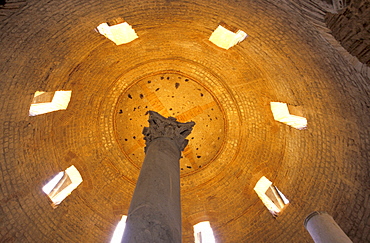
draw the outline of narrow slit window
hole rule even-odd
[[[130,42],[138,38],[138,37],[134,29],[128,23],[123,20],[123,18],[117,18],[112,20],[105,23],[100,24],[96,29],[97,32],[103,35],[107,38],[112,41],[117,45],[125,44]]]
[[[33,98],[30,108],[29,112],[29,116],[34,116],[43,114],[59,110],[66,110],[70,101],[72,91],[62,91],[50,92],[36,91]]]
[[[210,41],[219,47],[224,49],[228,49],[242,41],[248,36],[245,32],[230,26],[226,26],[225,24],[220,24],[214,31],[211,35],[209,39],[209,41]]]
[[[194,233],[195,243],[215,243],[215,238],[209,221],[203,221],[193,226],[194,230]]]
[[[77,169],[72,165],[72,166],[68,168],[64,171],[59,173],[42,188],[42,189],[49,197],[52,202],[52,206],[55,207],[61,203],[68,195],[70,195],[73,190],[76,189],[79,184],[83,181],[81,176]]]
[[[256,184],[254,188],[255,191],[264,204],[267,208],[273,215],[274,216],[278,216],[278,215],[289,202],[289,200],[274,186],[272,182],[268,180],[264,175]]]
[[[121,219],[117,225],[114,232],[111,240],[110,243],[121,243],[123,237],[124,231],[126,224],[127,215],[123,215]]]
[[[302,130],[307,128],[307,119],[301,116],[292,115],[289,111],[288,106],[286,103],[276,102],[270,102],[271,110],[273,114],[274,120],[278,121],[293,127],[299,130]]]

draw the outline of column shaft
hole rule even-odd
[[[146,142],[146,146],[145,150],[146,154],[135,189],[131,202],[126,223],[126,227],[122,241],[124,243],[180,243],[182,238],[180,188],[180,169],[179,161],[181,156],[181,152],[186,146],[188,141],[184,138],[191,133],[194,122],[182,123],[177,122],[175,118],[165,118],[154,112],[150,111],[149,126],[143,130]]]
[[[352,242],[330,215],[325,212],[314,212],[307,216],[304,223],[305,227],[313,239],[315,243],[350,243]]]

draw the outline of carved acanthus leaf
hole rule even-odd
[[[143,129],[144,139],[146,142],[146,146],[145,151],[149,146],[152,141],[158,138],[169,138],[173,140],[177,144],[181,151],[185,148],[188,143],[188,141],[186,138],[191,132],[195,123],[193,122],[181,123],[176,120],[176,118],[172,117],[165,118],[156,112],[152,111],[149,111],[149,127],[146,127]]]

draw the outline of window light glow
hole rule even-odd
[[[289,111],[288,107],[286,103],[276,102],[271,102],[270,104],[273,115],[273,116],[275,120],[291,126],[297,129],[301,130],[307,128],[307,119],[303,117],[299,116],[291,115]]]
[[[242,41],[247,37],[246,33],[240,30],[238,30],[235,32],[231,31],[220,25],[219,25],[209,38],[209,42],[210,41],[216,45],[224,49],[228,49]]]
[[[215,239],[212,228],[211,227],[209,221],[203,221],[193,226],[194,230],[194,233],[195,243],[215,243]]]
[[[81,176],[77,169],[72,165],[63,172],[61,172],[42,188],[44,192],[48,195],[52,202],[52,206],[55,207],[61,203],[68,195],[70,195],[73,190],[76,189],[79,184],[83,181]]]
[[[41,189],[47,194],[49,194],[55,187],[62,178],[64,176],[64,172],[61,172],[59,173],[50,181]]]
[[[125,215],[123,215],[120,221],[117,225],[115,230],[113,234],[113,236],[110,242],[111,243],[121,243],[123,236],[126,223],[127,216]]]
[[[254,188],[255,191],[264,204],[273,215],[276,216],[281,212],[285,205],[289,203],[288,199],[274,186],[273,186],[271,181],[270,181],[265,177],[264,176],[260,178],[260,179],[256,184]]]
[[[117,45],[125,44],[130,42],[134,40],[138,37],[134,29],[126,22],[122,23],[121,23],[110,26],[106,23],[102,23],[97,27],[97,31],[104,36],[112,41]]]
[[[48,92],[36,91],[29,111],[29,116],[34,116],[51,112],[59,110],[66,110],[68,105],[70,101],[72,91],[64,91]],[[51,102],[45,102],[39,103],[38,101],[42,95],[45,96],[51,94],[49,93],[54,93]]]

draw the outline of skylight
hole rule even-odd
[[[52,202],[52,206],[55,207],[61,203],[68,195],[70,195],[73,190],[83,181],[81,176],[77,169],[72,165],[63,172],[58,173],[58,174],[43,187],[42,190],[48,195]]]
[[[29,116],[34,116],[51,112],[59,110],[66,110],[70,101],[72,91],[64,91],[48,92],[36,91],[34,95],[33,101],[32,101],[29,112]]]
[[[194,233],[195,243],[215,243],[215,238],[209,221],[203,221],[193,226],[194,230]]]
[[[117,225],[115,230],[113,234],[113,236],[110,242],[111,243],[121,243],[122,238],[123,236],[126,223],[127,216],[125,215],[123,215],[121,219]]]
[[[290,114],[288,107],[286,103],[276,102],[271,102],[270,104],[272,113],[275,120],[283,123],[293,127],[300,130],[307,128],[307,119],[303,117]]]
[[[282,210],[289,202],[289,201],[276,187],[271,184],[274,184],[270,181],[264,176],[260,178],[260,179],[256,184],[254,188],[257,194],[264,204],[268,209],[274,216],[277,216]]]
[[[219,25],[209,38],[209,42],[210,41],[219,47],[224,49],[228,49],[242,41],[247,37],[246,33],[240,30],[237,30],[234,32],[226,28],[221,25]]]

